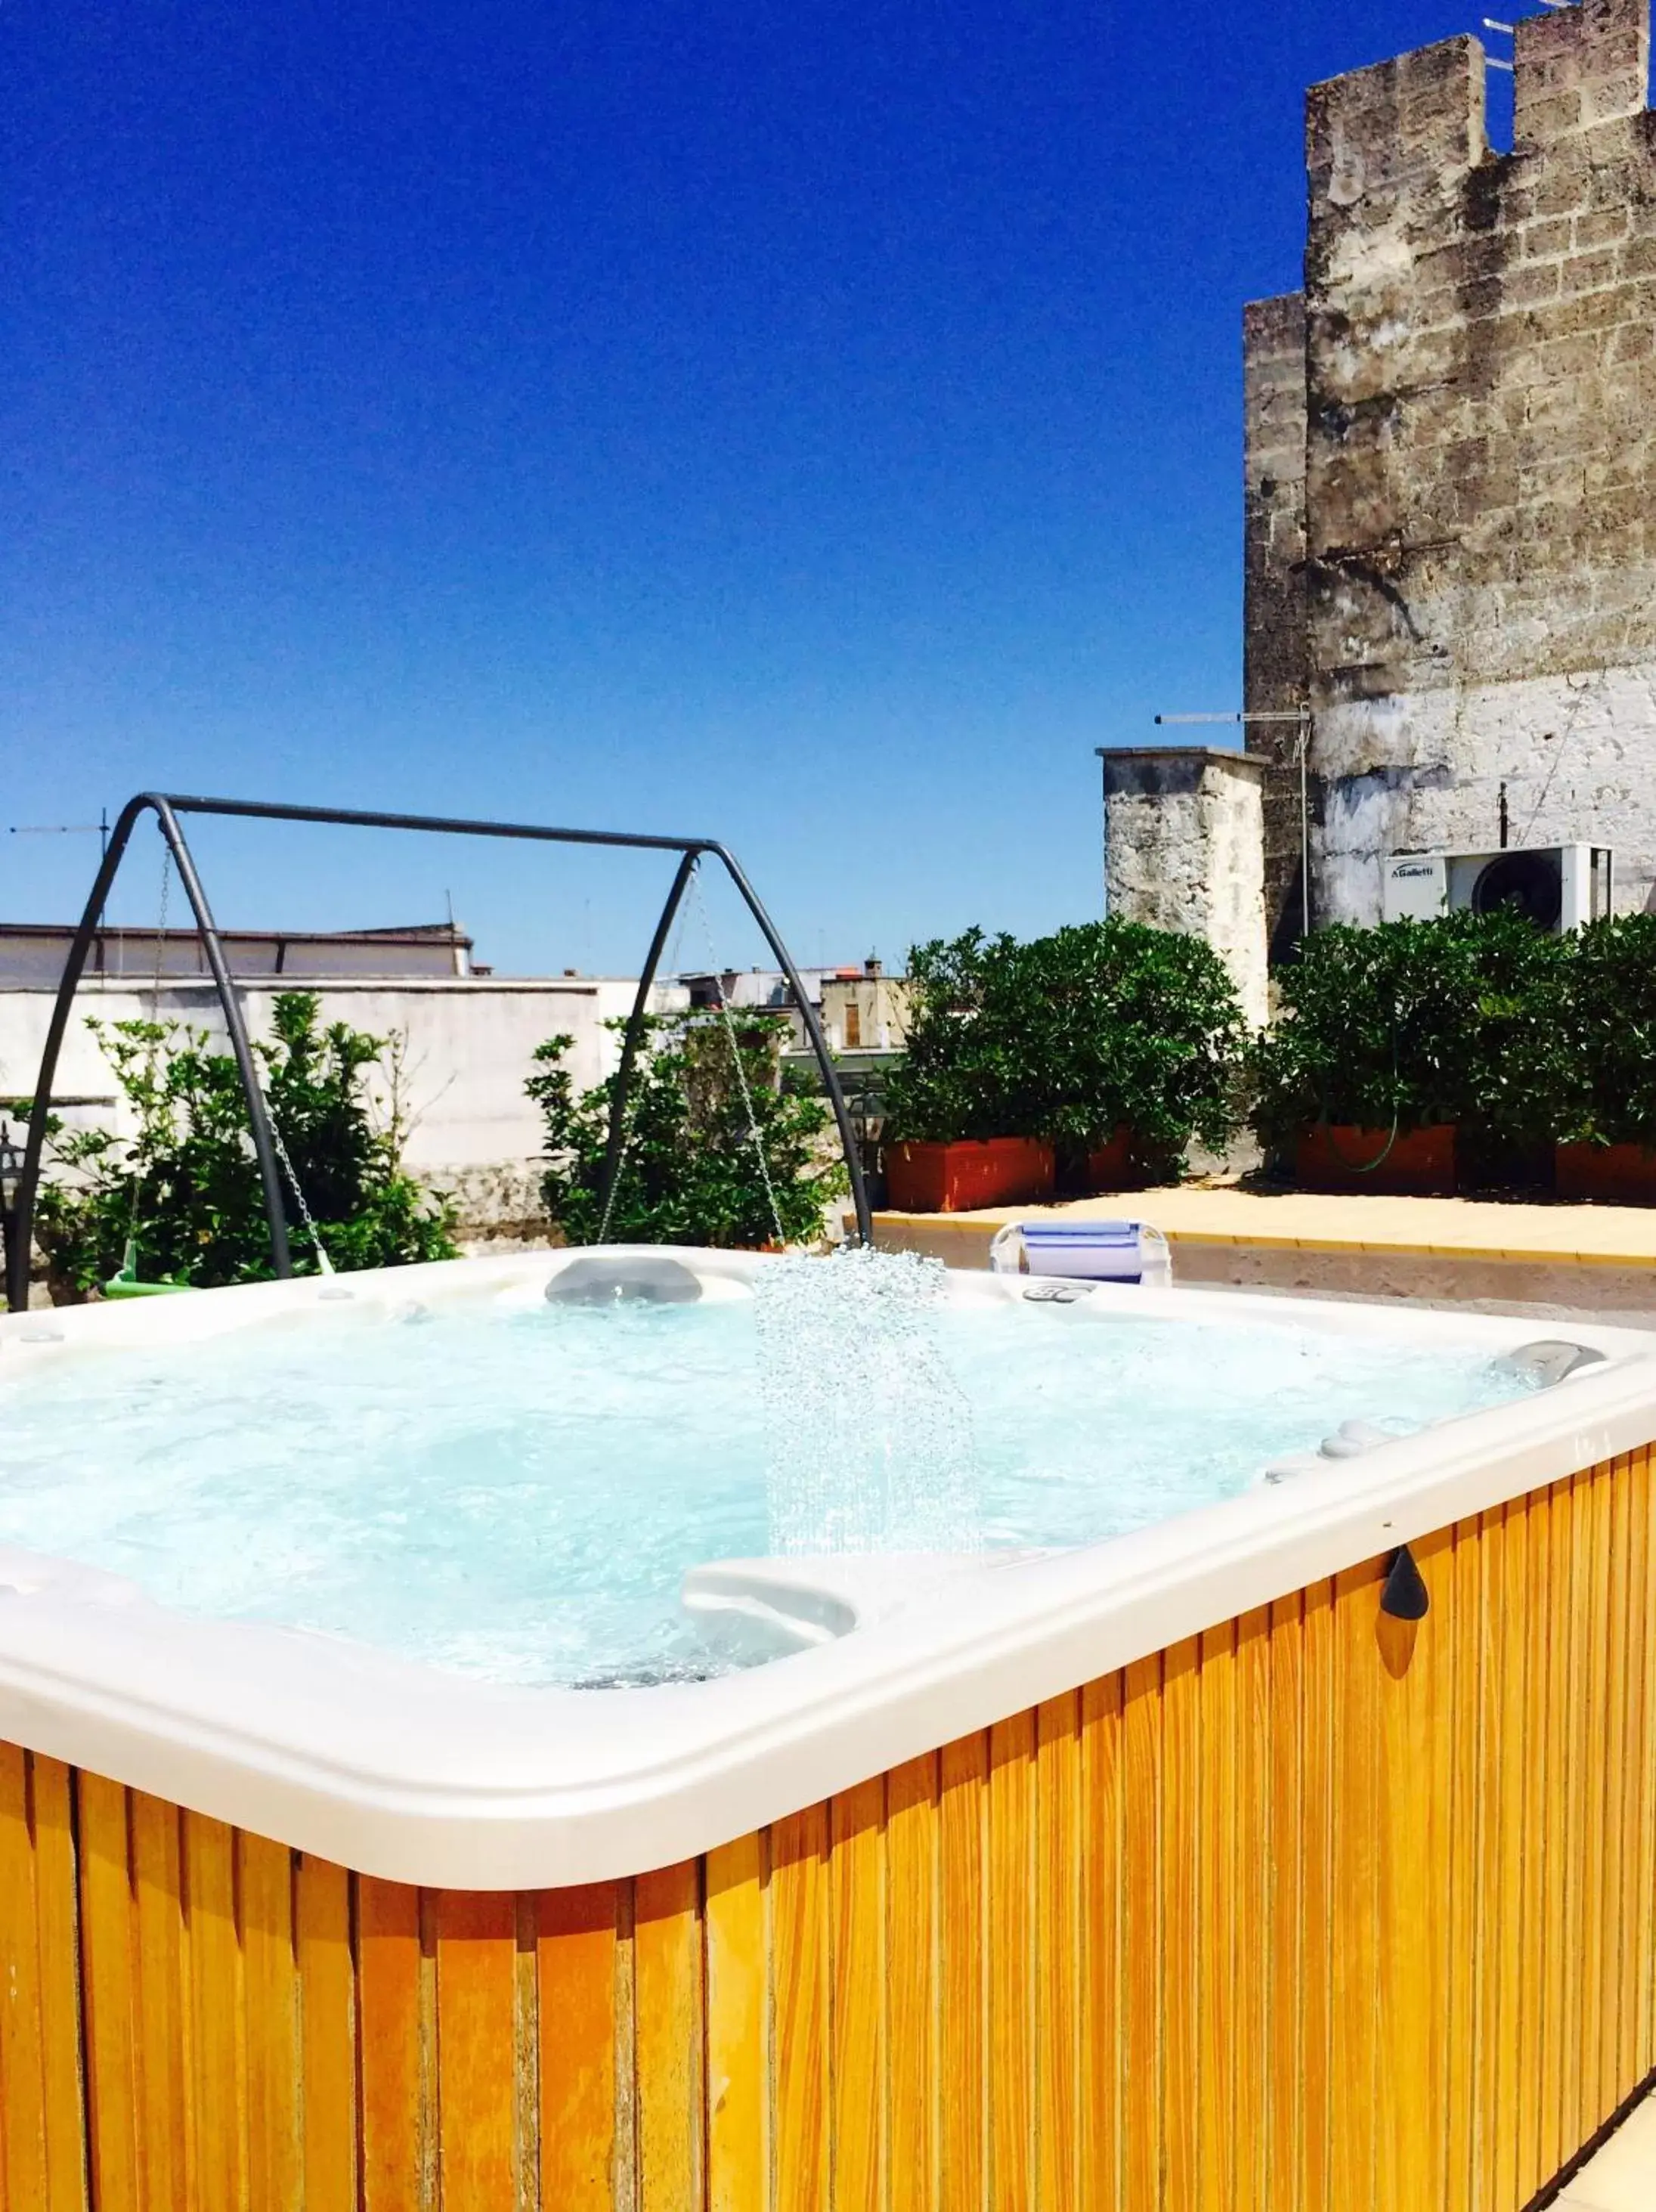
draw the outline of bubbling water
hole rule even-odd
[[[936,1260],[858,1248],[822,1258],[785,1257],[761,1269],[754,1281],[760,1386],[767,1428],[767,1489],[771,1551],[776,1554],[977,1550],[981,1543],[980,1482],[969,1405],[943,1354],[946,1271]]]

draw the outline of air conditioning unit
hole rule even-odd
[[[1382,919],[1387,921],[1429,919],[1450,911],[1489,912],[1502,907],[1513,907],[1544,928],[1560,934],[1611,915],[1613,883],[1612,850],[1580,843],[1557,847],[1472,853],[1401,853],[1386,855],[1382,863]]]

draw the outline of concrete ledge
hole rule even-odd
[[[1071,1206],[1008,1208],[948,1216],[881,1212],[875,1217],[876,1242],[883,1249],[919,1251],[960,1268],[986,1268],[992,1235],[1008,1220],[1126,1217],[1151,1223],[1168,1237],[1177,1278],[1187,1283],[1345,1295],[1643,1312],[1656,1309],[1656,1209],[1259,1193],[1222,1188],[1176,1188],[1089,1199]]]

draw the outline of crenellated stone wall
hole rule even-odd
[[[1254,714],[1308,704],[1313,921],[1378,919],[1380,854],[1395,848],[1494,845],[1503,782],[1514,844],[1588,840],[1617,848],[1619,909],[1656,904],[1656,118],[1649,110],[1649,0],[1584,0],[1517,26],[1514,149],[1495,155],[1484,133],[1484,53],[1463,37],[1313,87],[1307,101],[1308,225],[1304,295],[1250,307],[1247,317],[1247,706]],[[1299,787],[1289,725],[1253,725],[1249,745],[1265,762],[1265,896],[1277,945],[1298,932]]]

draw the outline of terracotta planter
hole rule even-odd
[[[1055,1174],[1053,1147],[1037,1139],[1008,1138],[979,1141],[965,1140],[946,1143],[907,1142],[885,1147],[887,1204],[895,1211],[950,1212],[1000,1205],[1045,1201],[1052,1196]]]
[[[1295,1151],[1296,1179],[1304,1188],[1331,1191],[1399,1195],[1451,1195],[1456,1188],[1454,1126],[1435,1125],[1398,1133],[1387,1151],[1389,1131],[1364,1129],[1347,1125],[1321,1125],[1303,1134]]]
[[[1632,1144],[1601,1146],[1586,1143],[1559,1144],[1556,1149],[1556,1194],[1563,1199],[1636,1204],[1656,1204],[1656,1151]]]
[[[1085,1156],[1084,1188],[1088,1195],[1144,1188],[1153,1178],[1142,1159],[1135,1156],[1133,1133],[1125,1124],[1119,1126],[1107,1145],[1093,1149]]]

